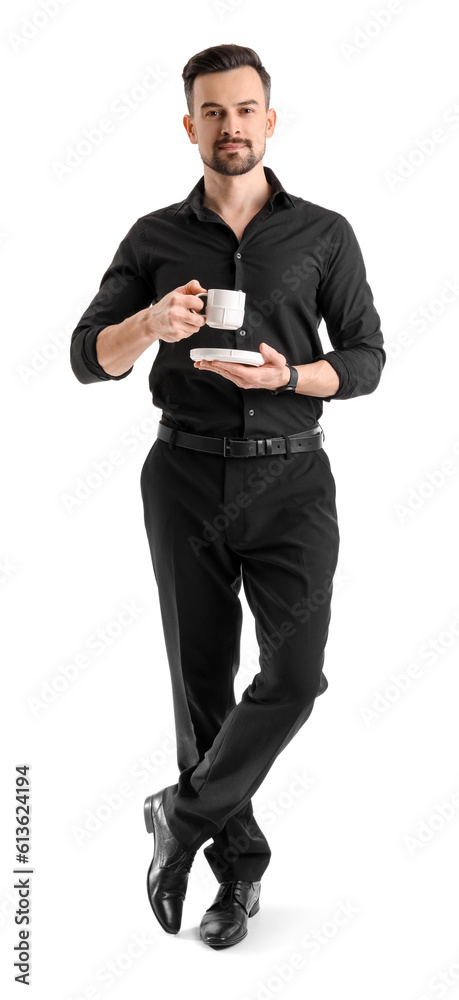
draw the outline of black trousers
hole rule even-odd
[[[251,800],[275,760],[311,714],[316,698],[329,686],[322,669],[330,619],[330,606],[339,545],[334,478],[324,449],[274,457],[227,458],[174,446],[157,438],[148,454],[140,473],[146,530],[156,579],[171,679],[177,740],[178,784],[167,786],[162,797],[169,828],[184,847],[193,850],[212,840],[203,852],[218,881],[242,879],[259,880],[269,864],[271,849],[254,816]],[[239,665],[242,610],[239,595],[242,583],[254,619],[259,650],[259,670],[236,705],[233,684]]]

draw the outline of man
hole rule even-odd
[[[233,946],[247,935],[248,917],[259,911],[261,880],[272,851],[253,814],[251,800],[277,756],[303,725],[328,683],[322,671],[339,541],[334,481],[319,422],[325,400],[350,398],[375,391],[385,362],[382,333],[359,246],[350,224],[342,215],[287,193],[271,169],[262,167],[267,140],[275,132],[276,112],[270,107],[270,78],[253,49],[222,44],[190,58],[183,72],[188,111],[183,120],[190,142],[198,145],[205,173],[186,199],[138,219],[120,245],[96,295],[72,335],[71,364],[81,383],[125,378],[142,352],[159,341],[149,380],[154,405],[163,409],[158,434],[140,472],[145,523],[158,590],[171,678],[177,739],[178,782],[148,796],[144,805],[147,830],[154,833],[154,855],[146,878],[150,903],[161,926],[170,934],[179,931],[190,869],[198,848],[210,840],[203,852],[219,883],[217,896],[201,920],[201,939],[213,948]],[[206,327],[199,295],[212,287],[244,290],[246,307],[242,328],[230,332]],[[238,594],[242,585],[254,616],[261,668],[236,704],[233,683],[238,668],[242,614]],[[260,350],[265,362],[259,366],[190,360],[190,347],[217,347]],[[324,317],[333,349],[324,355],[317,328]]]

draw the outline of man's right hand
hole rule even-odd
[[[119,323],[108,326],[97,334],[96,351],[97,361],[107,374],[116,377],[128,372],[140,355],[157,340],[163,340],[170,343],[189,337],[200,329],[206,322],[205,317],[199,314],[205,306],[198,293],[207,293],[196,278],[184,285],[175,289],[154,305],[141,310]]]
[[[188,337],[199,330],[206,323],[205,316],[198,315],[204,307],[203,300],[198,297],[198,293],[207,293],[206,289],[202,287],[197,279],[193,279],[185,285],[178,287],[166,295],[146,311],[147,328],[151,332],[153,340],[161,340],[172,343]],[[196,310],[195,314],[189,310]]]

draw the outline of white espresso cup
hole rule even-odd
[[[240,290],[220,289],[209,289],[207,293],[198,293],[201,298],[207,298],[207,304],[204,312],[200,314],[205,316],[207,326],[213,328],[227,330],[234,330],[240,327],[243,322],[244,316],[246,293]]]

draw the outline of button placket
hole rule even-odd
[[[244,277],[243,268],[239,263],[242,259],[242,253],[238,250],[234,252],[235,270],[235,288],[244,290]],[[244,328],[235,332],[235,338],[244,338],[247,332]]]
[[[238,250],[234,253],[235,269],[235,287],[244,290],[244,268],[242,263],[243,259],[242,251]],[[247,420],[255,415],[255,411],[252,407],[248,408],[247,395],[248,390],[242,390],[243,394],[244,420],[244,436],[247,436]],[[237,337],[245,338],[247,335],[247,330],[243,328],[237,332]]]

